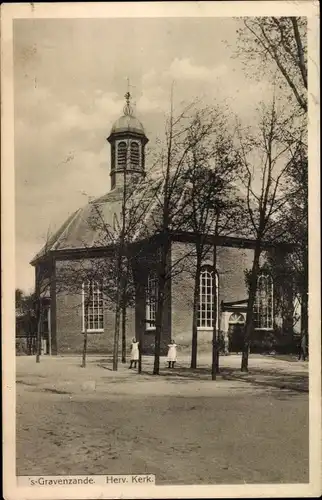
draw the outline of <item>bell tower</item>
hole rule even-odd
[[[123,187],[125,178],[130,182],[137,180],[145,176],[145,147],[148,141],[142,124],[134,115],[133,108],[131,104],[131,95],[129,91],[125,94],[125,105],[123,109],[123,115],[115,122],[107,139],[111,146],[111,188],[112,190],[118,187]]]

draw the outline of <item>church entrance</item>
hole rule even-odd
[[[228,335],[229,341],[228,348],[229,352],[238,353],[242,352],[244,340],[244,329],[245,323],[243,315],[239,313],[233,313],[229,319]]]

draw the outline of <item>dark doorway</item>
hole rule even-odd
[[[244,325],[242,324],[231,324],[230,323],[228,332],[229,342],[229,352],[233,352],[237,353],[242,352],[244,340]]]

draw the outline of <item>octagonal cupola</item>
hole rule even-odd
[[[113,125],[109,136],[107,139],[111,146],[111,189],[123,186],[125,179],[131,181],[139,179],[145,175],[145,157],[144,150],[148,140],[145,134],[144,128],[141,122],[134,116],[134,112],[131,103],[131,96],[128,91],[125,95],[126,102],[123,110],[123,114]]]

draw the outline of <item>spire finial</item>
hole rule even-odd
[[[133,114],[133,109],[131,105],[131,95],[129,90],[130,86],[130,81],[128,77],[127,78],[127,91],[124,97],[125,97],[126,104],[125,105],[123,109],[125,115],[128,116],[132,116]]]

